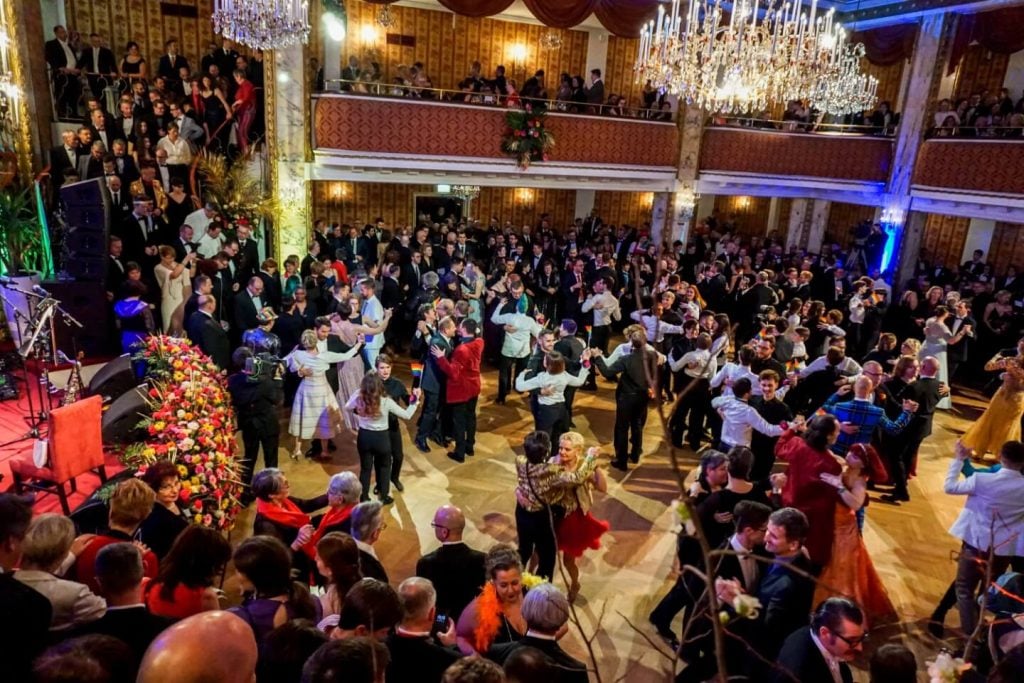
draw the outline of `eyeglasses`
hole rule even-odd
[[[432,522],[431,521],[430,526],[436,529],[442,529],[447,531],[449,528],[443,525],[435,523],[436,522]]]
[[[857,637],[848,638],[837,632],[833,632],[834,635],[852,648],[855,648],[863,645],[869,638],[868,634],[865,633]]]

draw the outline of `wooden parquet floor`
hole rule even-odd
[[[678,492],[659,418],[653,411],[646,427],[644,455],[626,476],[611,468],[608,495],[598,494],[593,513],[612,524],[600,550],[590,552],[580,561],[583,588],[576,606],[588,634],[601,623],[593,642],[604,681],[650,682],[671,680],[672,662],[653,648],[646,638],[652,638],[662,647],[646,619],[651,609],[671,584],[675,521],[668,505]],[[405,436],[404,493],[393,492],[397,502],[387,510],[388,526],[376,549],[395,584],[413,573],[417,558],[437,546],[430,524],[434,510],[445,502],[460,506],[468,519],[465,541],[482,550],[497,542],[514,542],[514,454],[521,451],[521,439],[533,426],[526,402],[512,395],[507,406],[495,406],[496,372],[486,372],[479,410],[476,456],[459,465],[446,457],[439,447],[423,455],[411,444],[411,433]],[[982,396],[956,396],[954,410],[936,417],[934,433],[922,447],[917,477],[911,482],[912,502],[895,508],[872,499],[864,535],[871,555],[905,623],[872,635],[872,646],[900,638],[916,651],[923,677],[924,659],[933,655],[939,644],[923,630],[924,622],[955,575],[954,552],[958,545],[946,531],[962,507],[962,499],[946,495],[941,488],[955,439],[984,407]],[[289,460],[290,439],[284,436],[279,461],[289,477],[293,494],[304,497],[323,493],[329,474],[359,468],[353,435],[344,433],[335,439],[339,447],[330,465]],[[579,432],[610,455],[614,414],[614,385],[600,379],[598,392],[578,392],[574,418]],[[254,505],[240,519],[232,541],[237,542],[251,533]],[[579,634],[571,633],[562,644],[577,657],[586,658]],[[696,463],[692,450],[679,453],[688,470]],[[230,578],[225,587],[229,595],[238,593]],[[955,609],[947,620],[951,627],[957,624]],[[866,671],[858,670],[857,681],[867,681]],[[408,371],[397,373],[408,383]]]

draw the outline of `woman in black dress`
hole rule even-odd
[[[139,529],[139,539],[145,544],[161,559],[168,553],[178,535],[186,529],[188,524],[178,504],[181,490],[180,474],[177,466],[168,461],[158,461],[149,467],[142,476],[142,480],[153,489],[156,495],[156,500],[151,513],[143,522]]]
[[[145,59],[142,57],[139,45],[134,41],[129,41],[126,46],[126,54],[121,62],[120,71],[121,77],[130,89],[133,82],[139,80],[145,80],[147,76],[147,67]]]
[[[176,233],[184,223],[186,217],[196,209],[191,196],[186,190],[186,183],[181,177],[172,177],[170,181],[171,191],[167,196],[168,204],[164,215],[170,229]],[[194,238],[199,237],[195,234]]]
[[[227,150],[231,126],[232,113],[224,94],[213,78],[208,75],[202,75],[199,94],[203,101],[203,122],[209,148],[223,152]]]

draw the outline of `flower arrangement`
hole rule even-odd
[[[233,233],[240,225],[247,225],[253,229],[254,236],[259,236],[258,228],[262,219],[270,219],[278,207],[278,202],[276,197],[266,195],[261,178],[251,172],[250,166],[241,159],[230,165],[224,155],[205,151],[198,159],[197,170],[203,179],[203,197],[215,207],[225,223],[225,229]]]
[[[963,673],[970,669],[972,665],[966,662],[961,658],[955,658],[948,652],[943,651],[937,656],[935,660],[926,662],[927,666],[927,672],[930,683],[956,683],[961,680]]]
[[[225,380],[216,365],[187,340],[164,336],[150,336],[132,358],[134,362],[143,363],[151,387],[147,396],[153,413],[141,423],[148,435],[145,441],[130,445],[121,456],[123,464],[141,476],[155,462],[165,460],[175,464],[181,476],[182,485],[178,503],[192,523],[220,530],[230,530],[242,506],[239,500],[243,487],[239,477],[241,466],[236,458],[235,419]]]
[[[501,144],[502,152],[516,159],[517,166],[523,170],[527,169],[531,162],[549,160],[548,152],[556,145],[551,132],[545,128],[546,110],[541,106],[535,107],[527,102],[522,108],[509,109],[506,115],[506,129]]]

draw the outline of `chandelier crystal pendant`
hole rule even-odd
[[[480,186],[470,185],[451,185],[451,194],[465,201],[472,201],[478,198],[481,190]]]
[[[635,71],[638,81],[650,80],[654,87],[679,96],[687,103],[715,113],[759,113],[774,104],[801,99],[814,108],[830,114],[843,115],[870,108],[874,104],[878,80],[859,71],[864,49],[862,44],[850,45],[844,28],[834,20],[834,9],[820,16],[814,0],[807,15],[799,1],[767,0],[763,7],[759,0],[736,0],[729,15],[723,9],[723,0],[688,0],[684,16],[680,14],[681,0],[673,0],[669,13],[660,5],[657,21],[652,20],[642,29]]]
[[[238,43],[260,50],[272,50],[307,42],[310,31],[308,16],[308,0],[214,0],[214,10],[212,16],[214,32]]]
[[[554,31],[548,31],[540,36],[540,46],[543,51],[552,51],[559,50],[563,44],[563,40],[560,34]]]
[[[396,21],[388,5],[386,5],[376,14],[375,23],[385,29],[395,26]]]

